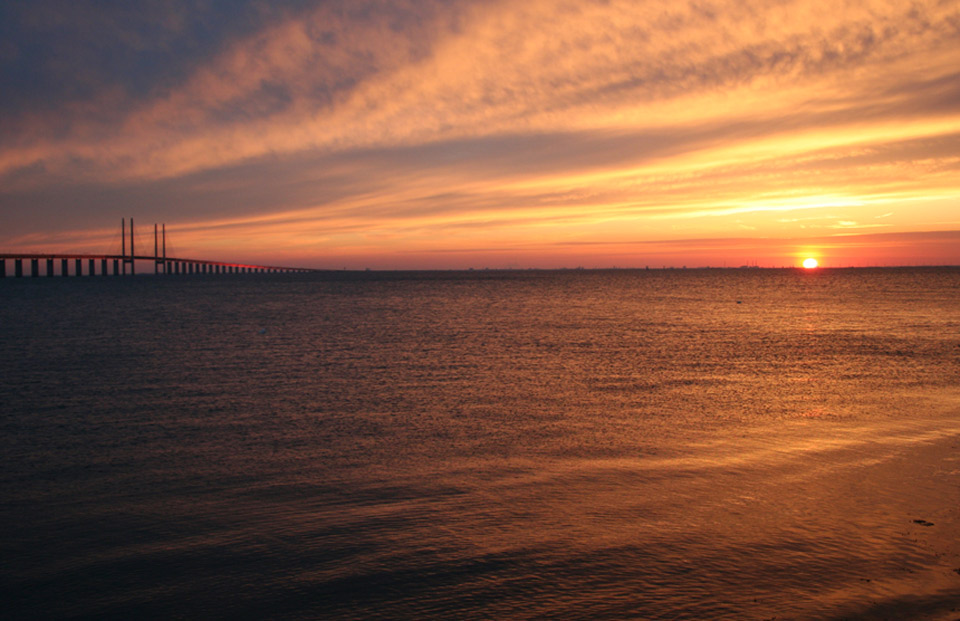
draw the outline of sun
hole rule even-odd
[[[803,260],[802,265],[805,269],[813,269],[818,267],[818,262],[815,258],[807,258]]]

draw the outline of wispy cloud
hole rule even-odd
[[[653,238],[714,238],[734,229],[768,236],[835,226],[923,227],[940,220],[960,196],[960,47],[960,8],[947,2],[875,0],[845,5],[816,0],[581,3],[561,0],[515,2],[342,0],[307,4],[147,3],[141,13],[80,2],[4,8],[6,42],[0,48],[0,80],[18,87],[0,103],[0,207],[11,213],[5,245],[42,226],[76,229],[91,219],[132,210],[183,223],[184,240],[199,247],[201,234],[253,249],[251,231],[264,247],[286,237],[302,256],[321,262],[330,249],[436,250],[438,233],[462,247],[495,239],[508,248],[529,237],[559,240],[604,234],[614,241],[638,230],[654,230]],[[890,217],[911,206],[912,225]],[[39,41],[42,53],[30,56],[30,40]],[[855,224],[886,217],[890,224]]]

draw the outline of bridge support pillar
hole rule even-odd
[[[46,259],[46,277],[54,277],[54,259]]]
[[[179,276],[181,269],[181,265],[179,262],[175,262],[174,265],[174,273]]]
[[[101,276],[107,276],[108,274],[108,266],[107,259],[102,257],[101,262]]]
[[[82,263],[82,259],[75,259],[75,276],[82,276],[83,274]]]
[[[15,271],[15,277],[23,277],[23,270],[22,259],[15,259],[14,261]]]
[[[6,277],[6,270],[5,259],[0,259],[0,278],[2,278]]]
[[[68,259],[63,258],[61,261],[61,276],[65,277],[69,275],[69,266]]]
[[[120,273],[119,259],[114,259],[113,262],[113,275],[117,277]]]
[[[88,263],[89,271],[89,275],[93,276],[94,274],[95,276],[95,259],[89,259]]]
[[[39,259],[31,259],[31,277],[39,277]]]

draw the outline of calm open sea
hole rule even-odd
[[[388,273],[110,278],[6,279],[0,282],[0,613],[7,618],[705,619],[957,618],[960,585],[960,269],[728,270]]]

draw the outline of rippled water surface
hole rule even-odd
[[[14,618],[693,618],[956,618],[960,599],[960,269],[732,270],[398,273],[0,280],[0,575],[4,609]]]

